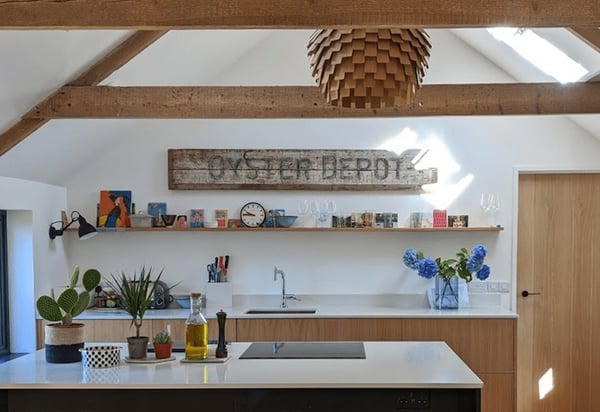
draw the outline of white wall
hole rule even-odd
[[[10,328],[10,351],[14,353],[35,351],[35,298],[42,293],[48,293],[51,286],[64,283],[69,273],[62,242],[51,242],[48,235],[49,223],[60,218],[60,211],[66,209],[66,192],[65,188],[18,179],[0,177],[0,209],[7,210],[9,316]]]
[[[407,247],[422,249],[427,255],[450,257],[460,248],[483,243],[490,249],[491,280],[514,282],[514,168],[600,170],[600,143],[563,116],[420,118],[341,120],[76,120],[52,121],[5,155],[0,163],[0,172],[12,176],[44,176],[46,169],[63,188],[0,177],[0,208],[25,211],[18,220],[20,227],[30,225],[33,270],[25,276],[35,280],[35,287],[18,307],[27,307],[30,322],[34,313],[34,297],[63,282],[73,265],[96,266],[106,275],[147,265],[165,269],[165,279],[170,282],[183,281],[177,290],[201,290],[206,279],[205,265],[217,254],[231,255],[230,276],[236,294],[277,294],[281,285],[272,281],[273,264],[286,270],[290,294],[347,294],[422,293],[430,284],[403,266],[401,256]],[[170,212],[181,213],[196,208],[228,208],[234,217],[245,202],[255,200],[270,208],[284,208],[293,214],[304,199],[335,199],[341,212],[369,210],[397,211],[404,225],[410,212],[431,210],[435,204],[418,195],[394,192],[234,191],[168,191],[167,186],[167,148],[332,148],[369,149],[389,146],[394,142],[400,146],[430,149],[421,166],[438,167],[440,199],[448,201],[449,214],[469,214],[471,225],[489,225],[479,208],[480,193],[490,191],[501,194],[503,206],[494,223],[502,224],[506,229],[498,233],[236,233],[169,233],[106,233],[81,242],[72,231],[50,243],[47,234],[49,221],[58,219],[61,210],[78,210],[93,223],[100,189],[132,189],[138,210],[151,201],[167,201]],[[262,42],[221,70],[212,84],[310,84],[309,65],[305,54],[306,32],[266,35]],[[469,81],[511,81],[509,76],[448,33],[432,30],[433,52],[426,83],[445,83]],[[150,50],[111,77],[111,84],[134,84],[142,69],[169,72],[175,62],[170,59],[156,59]],[[468,182],[463,191],[459,190],[460,182]]]
[[[289,291],[295,293],[344,294],[421,293],[430,284],[403,266],[401,256],[407,247],[421,248],[427,255],[452,257],[460,247],[470,248],[479,242],[488,245],[493,281],[513,281],[514,167],[521,166],[555,169],[599,169],[600,143],[564,117],[511,117],[507,116],[403,119],[255,120],[173,120],[119,121],[120,129],[109,136],[113,145],[97,153],[87,166],[65,180],[70,208],[81,210],[85,216],[94,216],[99,189],[132,189],[138,211],[151,201],[166,201],[170,213],[185,213],[188,209],[202,207],[209,212],[216,208],[228,208],[234,217],[246,201],[259,201],[268,208],[284,208],[294,215],[303,199],[335,199],[339,210],[345,212],[371,210],[398,212],[404,225],[410,212],[431,210],[436,205],[417,195],[393,192],[345,193],[341,192],[249,191],[169,191],[167,187],[167,148],[336,148],[363,149],[389,147],[392,141],[403,147],[428,148],[429,152],[422,164],[439,168],[439,186],[443,200],[453,199],[447,206],[449,214],[469,214],[471,226],[490,224],[479,208],[480,193],[499,192],[504,205],[495,222],[506,227],[501,233],[404,233],[384,234],[346,233],[168,233],[103,234],[85,242],[79,242],[73,234],[65,238],[70,265],[97,266],[106,274],[135,269],[145,264],[165,269],[165,279],[171,282],[183,281],[178,290],[201,290],[206,277],[205,265],[217,254],[231,254],[230,276],[236,294],[278,293],[280,285],[272,280],[272,265],[281,266],[288,275]],[[304,53],[296,52],[305,40],[287,36],[271,36],[242,59],[222,72],[215,83],[249,84],[291,83],[288,67],[308,67]],[[454,81],[509,81],[508,76],[451,35],[433,30],[434,51],[427,82]],[[103,121],[87,121],[90,138],[103,134]],[[67,139],[72,138],[69,123],[64,122],[53,131]],[[292,71],[300,84],[306,84],[306,73]],[[470,175],[472,179],[461,193],[457,187]],[[257,70],[270,57],[268,70]],[[125,70],[119,83],[126,84],[128,74]],[[284,55],[283,43],[294,51]]]

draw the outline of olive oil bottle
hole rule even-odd
[[[201,312],[201,293],[192,293],[190,298],[191,302],[190,309],[190,314],[186,321],[185,344],[185,356],[186,360],[200,360],[208,358],[208,326],[206,320]]]

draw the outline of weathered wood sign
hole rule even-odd
[[[409,149],[400,154],[383,150],[287,150],[273,149],[269,150],[209,149],[168,149],[168,167],[169,189],[182,190],[216,189],[289,190],[411,190],[420,189],[422,184],[437,183],[437,168],[416,170],[413,162],[420,149]]]

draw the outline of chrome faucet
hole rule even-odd
[[[282,297],[280,307],[283,308],[287,308],[288,306],[287,301],[288,299],[292,299],[297,301],[301,300],[292,294],[286,294],[285,287],[285,275],[283,270],[279,269],[275,266],[274,269],[274,274],[273,278],[275,282],[277,279],[277,275],[278,273],[281,277],[282,281]]]

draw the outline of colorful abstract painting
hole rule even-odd
[[[100,190],[100,197],[98,217],[98,227],[115,228],[130,227],[130,219],[132,199],[132,190]]]

